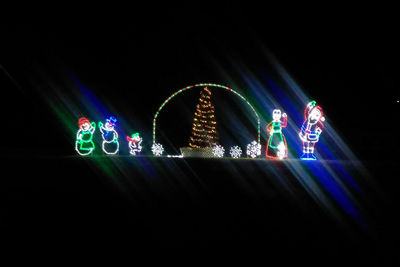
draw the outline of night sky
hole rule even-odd
[[[332,122],[352,148],[364,155],[366,144],[374,143],[374,147],[385,146],[384,141],[377,136],[380,128],[384,126],[396,127],[399,113],[398,74],[398,41],[395,34],[396,19],[390,15],[378,19],[376,15],[386,13],[378,8],[373,15],[366,13],[356,14],[350,10],[345,11],[298,15],[290,20],[282,18],[277,21],[278,14],[267,16],[271,13],[237,5],[232,5],[213,12],[189,12],[177,9],[143,18],[134,17],[128,22],[95,21],[88,23],[62,23],[57,21],[47,24],[3,25],[3,49],[1,78],[4,98],[11,99],[3,112],[21,123],[14,124],[15,134],[23,138],[27,135],[26,127],[32,129],[38,124],[45,125],[49,144],[58,145],[66,141],[59,138],[63,128],[38,92],[43,93],[51,99],[55,91],[68,96],[71,91],[72,76],[101,99],[105,100],[126,117],[132,115],[150,130],[153,115],[160,104],[173,92],[188,85],[202,82],[229,83],[215,65],[234,76],[236,65],[248,67],[257,78],[266,74],[277,81],[276,73],[263,54],[263,46],[272,53],[311,99],[315,99],[324,107]],[[387,138],[398,145],[393,129],[387,129]],[[43,134],[38,128],[28,134],[36,140]],[[41,144],[31,140],[26,146],[33,150]],[[65,144],[62,153],[69,153],[69,144]],[[197,95],[188,98],[181,101],[196,101]],[[187,138],[188,130],[176,139]],[[166,125],[176,125],[172,117]],[[54,85],[52,89],[45,85],[48,81]],[[12,144],[10,149],[15,150],[16,146]],[[52,150],[51,145],[44,148]]]

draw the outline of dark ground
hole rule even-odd
[[[280,176],[261,172],[253,161],[236,161],[229,163],[225,160],[189,159],[185,161],[178,159],[150,159],[151,163],[156,163],[153,175],[144,175],[135,165],[130,165],[124,175],[115,173],[112,177],[104,175],[90,159],[74,158],[31,158],[1,159],[12,171],[2,177],[2,229],[7,235],[9,247],[18,248],[26,247],[35,250],[74,247],[97,251],[107,248],[156,253],[170,250],[185,254],[195,254],[204,258],[215,253],[229,261],[245,258],[296,263],[305,262],[312,264],[323,261],[388,266],[397,258],[399,232],[397,214],[397,191],[395,179],[398,175],[397,165],[389,162],[366,162],[369,168],[379,179],[373,189],[361,176],[353,176],[363,189],[361,197],[368,224],[367,228],[363,228],[354,222],[351,217],[344,214],[344,225],[330,216],[328,210],[317,205],[295,177],[291,175],[283,164],[271,161],[262,163],[280,171]],[[131,162],[135,159],[120,157],[119,162]],[[100,164],[105,163],[105,159],[100,159]]]

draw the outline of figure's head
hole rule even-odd
[[[117,119],[115,117],[111,116],[110,117],[106,119],[106,121],[105,126],[106,130],[110,131],[114,130],[114,129],[116,125]]]
[[[305,115],[304,113],[305,119],[309,124],[314,125],[318,123],[319,121],[322,125],[322,123],[325,119],[323,115],[323,112],[321,107],[317,105],[315,101],[311,101],[307,106],[305,110]]]
[[[141,136],[140,138],[139,133],[135,133],[130,136],[132,137],[127,136],[127,141],[130,142],[139,142],[141,140]]]
[[[281,115],[281,110],[279,109],[274,109],[273,112],[272,117],[274,121],[278,121],[281,119],[282,113]]]
[[[315,107],[316,108],[313,108],[310,112],[308,116],[308,122],[313,125],[314,124],[318,123],[318,122],[322,117],[322,112],[319,108]]]
[[[81,117],[78,122],[79,126],[80,129],[84,131],[85,131],[89,130],[90,126],[90,122],[87,118],[83,117]]]

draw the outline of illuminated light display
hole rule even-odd
[[[242,149],[238,146],[234,146],[230,148],[230,154],[232,158],[240,158],[242,154]]]
[[[117,120],[116,118],[111,116],[112,117],[107,118],[105,123],[103,126],[103,122],[99,122],[99,128],[102,134],[103,141],[102,144],[102,149],[105,153],[109,155],[113,155],[118,153],[119,149],[118,135],[115,129]]]
[[[130,136],[132,137],[127,136],[126,138],[128,142],[128,146],[130,150],[130,154],[133,155],[137,155],[135,154],[142,151],[142,147],[141,144],[143,140],[140,136],[139,133],[135,133]]]
[[[164,150],[163,146],[161,144],[157,143],[153,144],[151,149],[153,154],[153,155],[157,156],[161,156],[163,154]]]
[[[246,150],[247,155],[251,157],[252,158],[256,158],[256,157],[261,155],[261,144],[257,143],[256,141],[252,141],[251,143],[247,145],[247,152]]]
[[[201,148],[212,147],[217,145],[218,135],[216,130],[216,126],[215,113],[214,108],[211,102],[211,92],[206,86],[200,93],[199,103],[197,104],[196,109],[193,120],[192,132],[190,137],[189,144],[190,148]]]
[[[277,157],[282,160],[283,159],[287,157],[287,147],[286,143],[282,142],[281,141],[277,148]]]
[[[167,157],[172,158],[183,158],[183,155],[167,155]]]
[[[91,154],[95,148],[95,146],[93,142],[93,134],[95,130],[96,125],[95,122],[90,122],[87,118],[83,117],[81,117],[78,122],[79,128],[76,137],[75,149],[80,155],[85,156]]]
[[[321,107],[317,105],[315,101],[310,101],[307,105],[304,111],[304,121],[301,127],[299,134],[300,139],[303,143],[303,153],[300,159],[303,160],[317,160],[314,154],[314,149],[315,145],[318,141],[324,127],[323,121],[325,121],[325,117],[323,115],[323,111]]]
[[[183,88],[177,91],[168,97],[161,105],[155,114],[153,120],[153,144],[157,143],[156,142],[156,129],[157,117],[159,116],[160,112],[168,102],[179,94],[190,89],[198,87],[203,87],[213,88],[211,87],[221,88],[226,90],[236,95],[244,101],[251,109],[255,115],[255,116],[257,120],[257,135],[258,139],[257,140],[258,144],[260,144],[260,138],[261,134],[260,127],[260,120],[259,116],[254,108],[246,98],[244,97],[239,93],[233,89],[226,86],[221,85],[213,83],[201,83],[199,84],[191,85]]]
[[[282,113],[280,109],[274,109],[272,114],[273,120],[266,127],[266,131],[270,134],[267,144],[265,152],[265,157],[272,159],[283,159],[287,157],[287,145],[286,140],[282,132],[282,128],[287,127],[287,117],[286,113]]]
[[[224,146],[223,148],[221,145],[215,145],[217,146],[213,146],[212,151],[212,152],[214,156],[215,157],[219,157],[219,158],[223,157],[223,156],[225,152]]]

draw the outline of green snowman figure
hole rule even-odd
[[[93,134],[95,130],[96,125],[95,122],[90,122],[87,118],[83,117],[81,117],[78,122],[79,126],[79,129],[77,133],[75,148],[78,153],[79,154],[83,156],[89,155],[90,154],[94,151],[95,147],[93,140]]]

